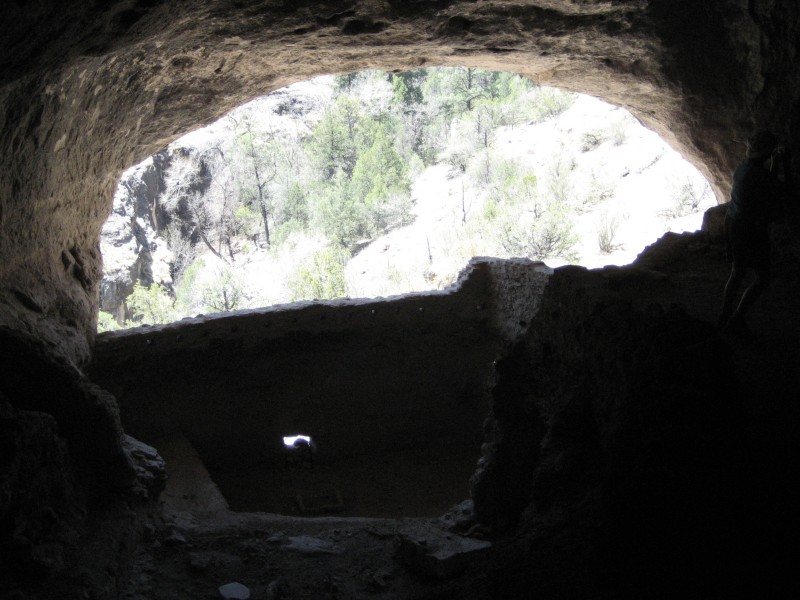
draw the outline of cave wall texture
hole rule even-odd
[[[3,447],[0,493],[0,566],[13,565],[1,574],[37,581],[68,570],[70,548],[78,547],[82,521],[102,490],[139,489],[129,481],[144,470],[157,479],[157,459],[122,435],[115,400],[80,372],[91,359],[102,265],[98,234],[109,212],[113,190],[122,171],[192,129],[261,94],[316,75],[373,68],[400,70],[425,66],[464,65],[518,72],[544,84],[591,94],[625,107],[702,170],[722,203],[728,198],[730,173],[743,154],[743,142],[755,127],[769,127],[783,135],[797,162],[800,133],[800,5],[794,0],[331,0],[96,0],[5,2],[0,9],[0,333],[2,364],[0,430]],[[516,348],[500,362],[493,419],[506,425],[506,436],[541,440],[545,460],[560,461],[558,430],[508,429],[509,421],[539,422],[520,399],[538,393],[525,367],[533,357],[553,359],[564,371],[605,367],[570,352],[581,344],[561,332],[572,327],[557,310],[550,323],[536,328],[562,341],[557,360],[533,342]],[[476,481],[476,508],[499,529],[518,519],[527,499],[512,493],[500,507],[490,471]],[[668,312],[652,322],[636,311],[630,319],[631,340],[664,328],[702,332],[702,328]],[[549,306],[570,302],[570,277],[584,278],[568,270],[559,274]],[[654,366],[634,364],[619,368],[617,389],[625,389],[629,377],[645,379]],[[540,457],[532,455],[519,462],[488,462],[489,471],[505,464],[509,473],[531,473]],[[578,393],[574,404],[589,403],[599,415],[616,410],[605,392],[590,402]],[[678,483],[693,484],[713,472],[717,454]],[[99,568],[105,574],[96,597],[115,597],[112,569]],[[504,553],[498,572],[532,573],[507,558],[526,553]],[[42,597],[70,597],[74,590],[65,583],[52,586]],[[601,424],[598,445],[614,436],[616,416]],[[562,539],[562,556],[580,556],[574,539]],[[612,354],[642,347],[634,342],[595,350]],[[540,545],[539,578],[548,574],[547,545]],[[605,519],[603,527],[637,527],[620,517]],[[635,457],[623,456],[604,473],[614,478],[616,465],[636,464]],[[506,577],[507,597],[524,597],[510,582],[526,580]],[[612,496],[608,504],[624,513],[622,496]],[[675,558],[652,548],[653,562]],[[622,477],[615,490],[625,490],[631,479]],[[549,525],[524,520],[541,533]],[[646,414],[625,417],[651,424]],[[620,548],[593,548],[606,556]],[[500,471],[497,490],[510,479]],[[137,468],[133,456],[152,460]],[[549,477],[546,463],[536,477]],[[489,449],[503,455],[502,443]],[[591,529],[589,516],[578,524]]]

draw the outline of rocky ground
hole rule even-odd
[[[158,511],[150,515],[127,582],[125,599],[134,600],[157,598],[220,598],[219,587],[236,582],[249,588],[252,599],[359,598],[422,598],[428,589],[447,585],[446,580],[463,575],[474,562],[484,558],[491,544],[477,537],[465,538],[456,534],[471,527],[469,501],[455,507],[442,517],[420,518],[343,518],[333,509],[327,516],[312,518],[291,517],[261,512],[232,512],[190,445],[182,437],[160,441],[159,447],[170,466],[168,483]],[[400,487],[414,481],[412,461],[407,455],[408,464],[396,472],[395,483]],[[408,506],[409,512],[435,510],[421,499],[415,507]],[[281,481],[250,481],[251,487],[281,485]],[[455,498],[467,497],[465,476],[461,494],[452,489]],[[442,479],[453,479],[442,471]]]

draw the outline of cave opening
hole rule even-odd
[[[364,72],[301,83],[260,98],[209,127],[186,136],[123,175],[106,229],[113,241],[103,246],[108,275],[101,287],[101,322],[108,326],[138,311],[138,324],[164,324],[178,317],[174,307],[183,302],[190,316],[275,304],[244,288],[253,281],[296,286],[283,301],[365,295],[370,316],[412,301],[420,314],[435,315],[428,303],[459,289],[457,277],[471,257],[484,254],[506,259],[522,255],[556,266],[580,262],[590,267],[627,263],[666,229],[697,229],[701,213],[714,199],[703,176],[625,111],[590,97],[538,86],[517,75],[463,68],[398,73]],[[155,407],[154,418],[178,418],[180,432],[168,432],[133,413],[143,408],[141,378],[128,391],[117,381],[111,387],[121,403],[125,428],[161,449],[172,469],[174,489],[201,487],[234,511],[309,516],[324,514],[382,517],[436,516],[469,497],[469,479],[477,467],[488,405],[485,388],[501,335],[493,331],[465,361],[463,349],[448,348],[437,360],[453,355],[463,365],[438,365],[446,375],[421,380],[407,372],[434,354],[397,340],[397,331],[382,331],[389,336],[368,343],[387,354],[377,368],[389,382],[404,378],[426,388],[411,404],[424,405],[424,398],[443,397],[436,416],[417,406],[402,414],[414,383],[387,394],[369,367],[354,375],[349,365],[360,357],[327,341],[311,349],[294,339],[280,349],[289,357],[279,366],[261,357],[252,362],[283,373],[280,379],[303,378],[292,358],[319,371],[301,394],[285,381],[264,400],[259,387],[274,385],[249,366],[220,376],[217,364],[191,391],[178,386],[208,367],[201,358],[174,371],[162,362],[153,373],[171,373],[169,408]],[[505,89],[506,99],[489,94],[437,102],[436,111],[455,112],[447,102],[464,102],[459,118],[449,118],[407,140],[422,110],[412,103],[425,84],[456,87],[460,76]],[[237,362],[243,353],[233,320],[205,317],[191,321],[216,343],[231,344]],[[290,322],[274,342],[293,338],[305,305],[291,303],[251,312],[264,328],[277,312]],[[98,351],[133,337],[173,336],[182,350],[191,345],[186,332],[148,330],[99,336]],[[363,184],[363,210],[371,201],[383,207],[368,216],[385,224],[353,226],[363,215],[347,210],[350,191]],[[200,425],[187,398],[213,398],[213,425]],[[313,430],[314,444],[304,456],[287,455],[285,440]],[[287,247],[302,260],[289,277],[268,265]],[[415,281],[392,264],[393,257],[417,254]],[[363,305],[348,299],[318,307],[329,314]],[[404,129],[391,130],[383,124],[396,101]],[[313,217],[304,185],[324,199]],[[533,314],[514,315],[514,330],[526,330]],[[354,147],[323,153],[351,135]],[[329,237],[321,240],[298,225],[319,227]],[[318,379],[327,383],[339,380],[325,400]],[[243,389],[247,391],[229,405],[217,401]],[[628,213],[645,205],[646,223]],[[533,288],[525,299],[534,308],[540,288]],[[427,220],[425,229],[409,234],[413,222]],[[360,286],[341,285],[346,275],[354,275]],[[397,167],[403,147],[413,159]],[[327,188],[308,173],[320,169]],[[225,410],[242,411],[236,419],[226,419]],[[320,225],[327,211],[339,220]],[[399,172],[404,172],[406,189],[400,194]],[[402,408],[380,406],[381,401],[398,403]],[[419,354],[412,362],[403,357],[410,351]],[[164,386],[156,376],[149,390]],[[278,176],[279,160],[289,171]],[[413,208],[434,205],[433,213]],[[230,329],[222,343],[218,331]],[[622,243],[621,226],[630,233]],[[481,337],[477,327],[466,336]],[[278,407],[262,407],[276,399]]]
[[[626,111],[589,96],[539,86],[516,74],[453,66],[396,73],[367,71],[300,82],[244,105],[208,127],[190,133],[123,174],[100,241],[106,269],[100,291],[99,331],[145,324],[163,324],[186,317],[302,301],[353,297],[374,298],[448,287],[473,256],[522,257],[544,261],[552,267],[576,263],[590,268],[629,264],[643,248],[667,231],[698,230],[702,212],[715,202],[710,186],[700,173]]]

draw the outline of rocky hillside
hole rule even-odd
[[[471,131],[461,132],[462,123],[452,121],[448,138],[429,166],[412,164],[408,219],[351,244],[345,254],[313,220],[303,229],[281,230],[272,219],[272,237],[282,235],[279,244],[264,237],[263,228],[239,228],[225,245],[209,238],[185,213],[191,210],[188,194],[170,204],[181,185],[204,194],[224,177],[215,173],[209,157],[242,132],[242,122],[254,131],[258,127],[286,145],[297,144],[299,153],[333,101],[335,79],[326,77],[285,88],[241,108],[211,126],[193,132],[126,172],[115,193],[114,208],[101,236],[105,268],[101,298],[101,328],[165,321],[198,314],[317,298],[382,296],[447,287],[472,256],[525,257],[545,260],[550,267],[570,263],[592,267],[630,263],[643,248],[665,232],[699,229],[702,212],[715,201],[705,179],[654,133],[641,126],[627,111],[592,98],[538,88],[528,101],[558,103],[550,115],[492,129],[484,144],[467,145]],[[389,102],[391,87],[375,78],[354,83],[349,92],[368,113]],[[194,157],[193,164],[176,173],[176,157]],[[142,288],[131,301],[137,281]],[[304,195],[316,194],[309,183]]]
[[[169,180],[167,172],[177,156],[196,156],[234,135],[230,117],[187,134],[163,150],[125,171],[115,191],[111,213],[102,230],[101,249],[104,261],[104,272],[100,292],[101,328],[115,328],[114,322],[122,324],[129,320],[132,313],[125,304],[137,283],[147,288],[155,284],[174,296],[175,278],[181,247],[197,247],[201,242],[196,232],[182,228],[171,235],[170,226],[181,221],[180,216],[188,210],[185,204],[167,208],[163,199],[176,184],[176,178]],[[278,123],[283,127],[307,130],[306,121],[313,122],[319,118],[315,111],[331,96],[331,77],[324,77],[317,80],[293,85],[256,100],[232,113],[233,118],[243,114],[255,117],[268,115],[271,124]],[[211,183],[204,163],[201,157],[194,172],[184,174],[186,179],[192,179],[194,191],[203,192]],[[250,250],[244,249],[245,264]],[[104,317],[103,312],[111,316],[113,321]]]
[[[575,202],[559,216],[571,225],[575,241],[568,256],[526,256],[543,259],[551,267],[572,263],[594,268],[611,264],[628,265],[648,245],[668,231],[694,231],[700,228],[703,211],[716,202],[703,176],[654,133],[643,127],[625,110],[587,96],[580,96],[561,115],[543,122],[499,129],[495,144],[505,160],[517,161],[537,175],[540,195],[563,196]],[[495,209],[489,193],[478,188],[473,177],[455,174],[445,162],[428,167],[413,181],[414,223],[391,232],[369,245],[349,262],[346,271],[349,288],[355,296],[375,297],[447,286],[472,256],[482,255],[500,257],[525,256],[526,247],[503,235],[511,222],[522,222],[532,229],[537,202],[522,201],[508,214],[486,220],[485,213]]]
[[[101,243],[104,262],[104,274],[100,291],[100,310],[111,314],[120,322],[125,320],[124,301],[133,291],[134,283],[139,281],[148,286],[154,282],[171,286],[172,281],[169,266],[172,256],[165,241],[159,235],[160,229],[170,217],[159,205],[158,198],[165,190],[164,169],[170,163],[169,152],[160,152],[127,171],[115,191],[112,211],[103,229]]]

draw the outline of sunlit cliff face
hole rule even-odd
[[[100,290],[99,331],[168,322],[186,317],[302,301],[355,297],[379,297],[449,287],[473,256],[522,257],[545,261],[549,266],[627,264],[666,231],[699,230],[703,212],[715,202],[708,182],[655,134],[642,126],[629,112],[591,97],[537,85],[519,75],[456,66],[395,73],[372,71],[300,82],[244,105],[207,127],[196,130],[124,173],[114,195],[114,205],[100,237],[105,271]]]

